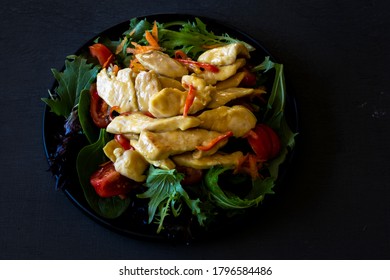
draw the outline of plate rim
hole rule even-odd
[[[170,240],[163,235],[155,233],[150,234],[121,228],[110,222],[112,220],[100,216],[90,207],[84,197],[84,201],[79,201],[69,189],[66,185],[62,191],[69,200],[84,214],[95,222],[108,229],[119,234],[137,239],[151,241],[166,241]],[[213,24],[222,29],[230,29],[226,33],[234,33],[239,34],[240,39],[248,39],[250,43],[255,45],[256,49],[260,48],[263,56],[268,56],[275,61],[278,61],[264,46],[260,41],[238,28],[228,23],[205,16],[186,13],[152,13],[154,14],[143,15],[132,17],[139,19],[149,19],[167,17],[175,17],[184,18],[187,20],[198,18],[206,23],[207,27],[211,26],[208,30],[213,30]],[[294,94],[288,91],[286,103],[290,105],[286,106],[293,109],[293,118],[289,124],[291,130],[295,133],[299,133],[299,117],[298,106]],[[47,116],[51,114],[50,109],[46,103],[44,105],[42,132],[43,146],[46,159],[50,168],[50,153],[48,147],[46,136],[48,132]],[[119,28],[123,25],[129,24],[131,19],[128,19],[105,29],[83,43],[73,54],[79,53],[95,40],[103,34],[107,35],[109,32]],[[289,152],[288,157],[283,164],[291,164],[296,153],[296,146]],[[278,176],[275,186],[280,185],[281,182],[285,181],[289,167],[281,176]],[[55,79],[50,90],[54,89],[57,83]],[[53,174],[51,174],[57,182],[58,178]],[[193,239],[191,241],[202,239],[202,237]],[[180,240],[172,240],[171,241],[180,242]],[[63,65],[61,72],[65,66]],[[126,30],[121,30],[122,33]],[[297,138],[295,140],[297,145]]]

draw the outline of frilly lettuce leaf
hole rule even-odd
[[[163,229],[163,223],[166,216],[171,212],[176,218],[180,213],[183,200],[192,211],[193,214],[197,216],[199,224],[202,225],[206,217],[199,207],[200,199],[192,200],[187,193],[182,187],[180,183],[184,176],[183,174],[179,173],[174,169],[170,170],[164,170],[156,168],[151,165],[148,174],[146,184],[149,190],[136,196],[140,198],[150,198],[148,210],[150,224],[158,215],[158,225],[157,234]]]
[[[219,176],[230,169],[230,167],[214,166],[206,173],[205,180],[205,185],[210,192],[212,200],[220,207],[224,209],[243,209],[252,207],[258,205],[264,198],[265,194],[273,194],[274,181],[269,177],[264,179],[258,178],[252,181],[252,187],[250,192],[246,196],[242,198],[237,195],[225,191],[218,185]]]
[[[42,98],[42,100],[50,107],[51,111],[60,116],[68,117],[74,107],[78,105],[81,91],[89,88],[91,84],[95,79],[99,70],[99,66],[87,63],[87,59],[80,56],[68,56],[65,62],[65,68],[63,72],[61,72],[55,69],[51,69],[53,74],[58,83],[58,86],[55,90],[55,94],[50,93],[50,98]]]

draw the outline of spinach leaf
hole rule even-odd
[[[76,165],[80,183],[86,199],[88,203],[95,212],[101,216],[107,218],[115,218],[121,215],[128,207],[130,203],[130,198],[122,199],[118,197],[104,198],[99,197],[90,183],[90,176],[98,169],[99,165],[107,161],[107,159],[103,151],[103,148],[110,139],[109,135],[103,128],[100,131],[99,139],[94,143],[84,147],[79,153],[77,158]]]
[[[99,130],[94,124],[91,117],[90,112],[90,103],[91,97],[90,92],[87,88],[80,93],[80,96],[78,108],[78,115],[79,119],[83,132],[86,136],[89,142],[89,143],[93,143],[97,141],[99,137]]]
[[[60,116],[68,117],[74,107],[78,104],[81,91],[89,88],[91,84],[95,79],[99,70],[98,66],[92,64],[88,64],[86,59],[80,56],[72,56],[68,56],[65,62],[65,68],[62,73],[55,69],[51,69],[53,74],[58,83],[58,86],[55,90],[55,94],[50,93],[50,98],[41,98],[51,109],[51,111]]]

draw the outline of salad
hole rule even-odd
[[[47,98],[41,98],[47,105],[52,116],[63,121],[63,129],[58,132],[56,147],[49,155],[50,168],[57,179],[58,189],[67,186],[69,180],[80,188],[90,208],[99,216],[105,219],[117,220],[153,231],[157,235],[171,235],[180,230],[191,234],[193,228],[207,229],[218,219],[244,213],[246,209],[258,206],[266,196],[274,193],[273,189],[278,178],[280,167],[295,144],[295,134],[288,126],[285,115],[286,98],[283,65],[274,62],[266,55],[260,62],[253,59],[255,48],[248,43],[226,34],[214,34],[201,19],[195,17],[193,21],[173,21],[163,22],[134,18],[119,38],[98,37],[84,50],[75,55],[68,56],[63,71],[52,70],[57,83]]]

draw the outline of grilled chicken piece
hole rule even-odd
[[[199,169],[208,169],[216,165],[221,165],[225,167],[230,167],[234,168],[238,165],[240,160],[243,156],[243,154],[240,150],[231,154],[227,154],[217,153],[210,156],[199,158],[194,158],[192,153],[186,153],[178,155],[173,156],[172,159],[177,165]]]
[[[218,81],[223,81],[229,78],[235,74],[236,74],[237,70],[241,68],[246,65],[246,60],[243,58],[239,58],[232,64],[221,66],[218,67],[219,71],[218,72],[204,71],[201,73],[197,75],[202,78],[206,81],[207,84],[215,85]]]
[[[140,54],[136,54],[136,57],[141,64],[148,70],[152,70],[161,75],[166,76],[172,78],[179,78],[183,76],[188,74],[187,68],[177,61],[173,59],[166,54],[162,52],[158,51],[150,51],[145,53]]]
[[[224,105],[230,101],[238,98],[250,95],[254,92],[254,88],[229,88],[222,90],[218,90],[213,93],[211,97],[211,101],[207,106],[207,108],[209,108],[213,109]]]
[[[159,92],[151,97],[149,101],[149,112],[154,116],[158,118],[162,118],[175,116],[180,114],[183,110],[187,94],[187,92],[179,90],[175,88],[164,88]]]
[[[149,164],[139,152],[135,150],[125,150],[121,148],[116,148],[113,152],[116,158],[114,165],[116,171],[125,176],[137,182],[141,182],[145,181],[146,177],[144,173],[147,168]]]
[[[197,117],[202,121],[202,124],[198,127],[210,130],[222,132],[231,131],[233,132],[233,136],[238,137],[242,137],[252,129],[255,127],[257,120],[251,111],[244,107],[245,106],[237,105],[232,107],[222,106],[215,109],[205,111]]]
[[[175,88],[164,88],[159,92],[151,97],[149,103],[149,112],[154,116],[158,118],[165,118],[179,115],[183,113],[185,103],[188,93],[187,91],[181,91]],[[195,97],[193,104],[192,104],[188,113],[193,114],[205,108],[205,100],[207,100],[206,95],[202,98]],[[197,93],[201,97],[201,93]]]
[[[143,130],[147,130],[155,132],[159,132],[177,130],[177,129],[184,130],[198,126],[201,122],[198,118],[190,116],[186,117],[181,116],[177,116],[166,118],[152,118],[140,112],[136,112],[131,114],[118,116],[111,121],[107,127],[107,132],[114,134],[126,134],[131,133],[136,134],[140,134]]]
[[[160,81],[157,74],[153,71],[142,71],[136,76],[135,83],[135,91],[136,91],[138,107],[140,111],[146,112],[149,110],[148,106],[150,97],[156,93],[158,93],[162,88]]]
[[[160,160],[168,158],[169,156],[195,150],[197,146],[205,145],[222,134],[218,132],[195,128],[183,131],[176,131],[155,133],[148,131],[142,131],[138,141],[138,151],[146,158],[153,160]]]
[[[98,73],[97,78],[97,90],[100,97],[111,107],[118,106],[119,108],[117,111],[120,113],[125,112],[129,112],[138,111],[137,97],[136,96],[133,79],[133,74],[131,68],[126,68],[118,71],[117,75],[112,74],[108,74],[105,68]]]
[[[244,72],[238,72],[229,78],[223,81],[218,82],[215,86],[217,90],[223,90],[229,88],[238,87],[246,75],[246,73]]]
[[[228,139],[223,139],[214,145],[211,149],[207,150],[200,150],[198,149],[192,152],[192,156],[197,159],[204,157],[206,157],[214,154],[218,152],[219,149],[223,147],[228,143]]]
[[[182,91],[176,88],[165,88],[158,93],[152,96],[149,102],[149,111],[156,117],[169,117],[178,115],[183,113],[184,107],[188,93],[187,91]],[[181,83],[183,87],[189,89],[189,85],[192,85],[195,89],[195,98],[189,110],[188,114],[193,114],[205,108],[211,100],[211,95],[215,90],[214,86],[207,85],[204,79],[200,78],[195,75],[183,75]]]
[[[185,90],[182,85],[181,82],[175,79],[162,76],[158,76],[159,82],[160,80],[161,88],[175,88],[180,90],[183,91]]]
[[[187,75],[183,76],[181,81],[183,86],[183,87],[188,88],[190,84],[191,85],[195,88],[195,98],[193,103],[194,109],[197,111],[206,107],[206,106],[211,100],[211,99],[210,95],[215,91],[215,87],[213,86],[208,85],[205,80],[199,77],[194,74],[191,75]]]
[[[122,148],[122,147],[117,141],[113,140],[111,140],[104,146],[103,150],[106,156],[113,162],[117,161],[116,160],[116,157],[114,153],[114,150],[118,148]]]
[[[146,161],[147,161],[154,166],[159,168],[167,170],[174,169],[176,165],[175,164],[172,160],[168,158],[160,160],[151,160],[145,157],[144,157]],[[139,144],[138,140],[131,140],[130,143],[138,152],[139,149]]]
[[[211,49],[201,54],[198,59],[199,62],[208,63],[219,66],[229,65],[235,63],[237,56],[241,56],[247,58],[251,58],[248,49],[241,43],[233,43],[224,46]]]

